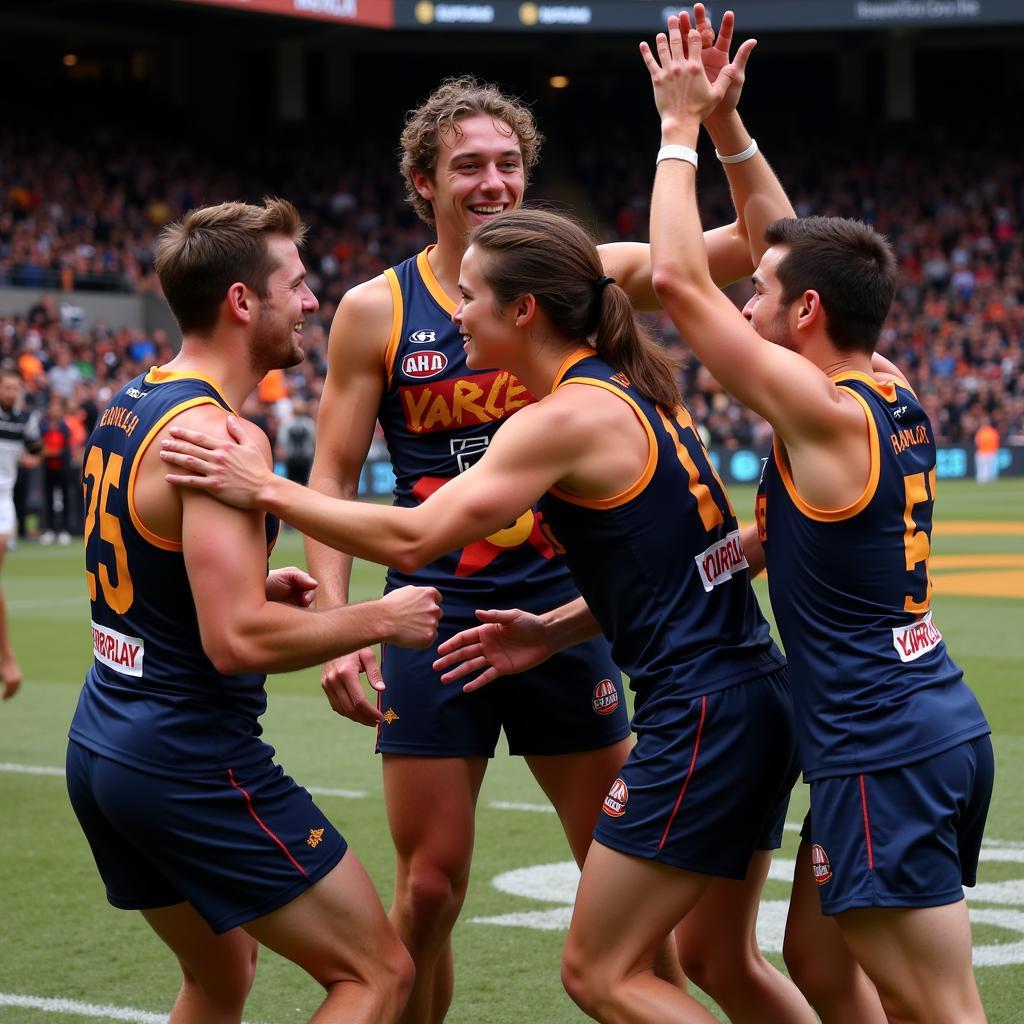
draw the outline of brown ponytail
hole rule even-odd
[[[469,242],[483,253],[482,275],[502,306],[531,293],[559,332],[583,344],[592,337],[596,354],[624,375],[646,398],[670,411],[681,403],[673,361],[637,320],[625,291],[605,276],[599,254],[589,235],[573,220],[546,210],[523,209],[505,214],[473,230]]]

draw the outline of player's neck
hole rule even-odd
[[[438,242],[428,251],[427,260],[434,275],[444,291],[455,303],[460,300],[458,285],[461,263],[467,247],[464,236],[454,234],[449,230],[445,230],[439,223],[438,230]]]
[[[186,336],[183,340],[181,349],[174,359],[159,368],[171,372],[199,374],[214,381],[233,408],[238,409],[259,383],[260,375],[253,369],[246,353],[237,353],[227,346],[216,345],[209,341]]]
[[[808,340],[801,353],[828,376],[833,377],[843,373],[855,372],[872,375],[871,354],[861,351],[839,350],[826,336]]]

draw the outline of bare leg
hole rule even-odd
[[[802,841],[798,850],[784,945],[784,957],[791,976],[819,1015],[824,1024],[886,1024],[887,1019],[874,985],[853,957],[835,920],[822,914],[810,862],[810,845]]]
[[[971,937],[967,903],[963,900],[944,906],[910,909],[877,907],[849,910],[835,917],[849,948],[874,983],[891,1024],[984,1024],[986,1019],[973,973]]]
[[[396,851],[396,892],[389,916],[416,964],[416,979],[403,1020],[407,1024],[440,1024],[444,1019],[453,994],[453,970],[450,935],[463,903],[468,882],[473,847],[475,806],[486,767],[486,759],[408,757],[389,754],[383,756],[383,778],[389,822]]]
[[[15,695],[22,682],[22,672],[17,662],[9,634],[4,596],[0,589],[0,686],[2,686],[2,699],[6,700]],[[9,536],[5,534],[0,534],[0,574],[2,572]]]
[[[259,943],[239,928],[216,936],[206,922],[190,904],[182,903],[171,907],[142,911],[144,918],[178,958],[183,974],[183,982],[169,1019],[169,1024],[237,1024],[241,1021],[245,1002],[254,978]]]
[[[245,925],[245,930],[259,941],[300,966],[326,989],[326,999],[311,1019],[311,1024],[377,1024],[396,1021],[407,1001],[413,983],[413,966],[409,956],[390,924],[370,878],[351,849],[334,869],[308,890],[280,909]]]
[[[686,976],[713,998],[734,1024],[815,1024],[815,1015],[797,987],[763,957],[756,940],[756,921],[761,895],[772,857],[771,851],[756,851],[744,881],[713,877],[701,898],[676,929],[676,939],[681,963]]]
[[[694,999],[674,985],[656,977],[653,970],[655,949],[697,902],[710,881],[710,877],[625,855],[593,842],[585,864],[563,958],[562,979],[568,993],[589,1016],[609,1024],[710,1024],[715,1018]]]
[[[575,754],[552,756],[527,755],[525,759],[533,774],[558,814],[575,860],[581,868],[586,858],[604,798],[632,748],[632,739],[628,737],[615,744]],[[686,981],[675,952],[674,937],[670,934],[659,947],[655,957],[655,972],[657,976],[673,983],[685,991]]]

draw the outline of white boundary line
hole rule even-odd
[[[167,1024],[168,1015],[128,1007],[94,1004],[62,998],[45,998],[0,992],[0,1007],[17,1007],[61,1014],[71,1014],[111,1021],[129,1022],[129,1024]]]

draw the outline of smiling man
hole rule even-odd
[[[443,82],[407,119],[402,136],[402,167],[407,197],[422,220],[437,230],[437,244],[345,294],[333,323],[310,487],[333,497],[354,498],[377,418],[383,425],[397,480],[396,504],[414,507],[481,458],[502,422],[535,399],[508,371],[467,367],[462,337],[450,318],[458,303],[459,270],[470,230],[519,207],[542,140],[531,111],[494,86],[463,76]],[[416,984],[403,1019],[421,1024],[443,1021],[453,992],[450,934],[463,902],[472,856],[475,807],[486,766],[504,729],[511,753],[522,755],[559,814],[574,856],[582,865],[604,796],[631,748],[619,672],[602,637],[563,652],[543,665],[474,694],[441,685],[432,666],[436,653],[387,650],[381,668],[369,649],[324,665],[323,686],[335,711],[377,729],[389,821],[397,854],[397,877],[392,919],[416,964]],[[476,624],[476,607],[546,609],[576,597],[568,570],[554,554],[535,510],[528,509],[506,527],[411,574],[390,570],[388,589],[415,581],[437,587],[445,597],[441,641]],[[617,243],[600,247],[603,266],[639,308],[656,308],[646,244]],[[784,194],[762,157],[726,167],[738,211],[756,191],[773,220],[790,210]],[[704,236],[716,278],[721,284],[751,273],[751,253],[742,218]],[[307,562],[321,584],[318,599],[333,604],[347,599],[350,557],[309,540]],[[723,153],[745,148],[734,102],[714,140]],[[378,707],[368,701],[359,681],[363,671],[379,693]]]
[[[169,362],[135,378],[114,394],[85,449],[85,546],[94,654],[70,729],[67,762],[68,790],[113,906],[138,910],[182,964],[183,984],[170,1019],[176,1024],[239,1021],[253,977],[259,941],[299,965],[324,986],[325,999],[315,1018],[321,1024],[394,1021],[411,986],[412,966],[359,860],[305,791],[276,765],[257,720],[266,708],[265,673],[297,669],[379,640],[422,645],[432,641],[440,613],[434,589],[404,588],[368,604],[314,612],[307,608],[315,581],[295,568],[266,573],[268,545],[276,538],[277,521],[228,509],[212,499],[179,494],[165,482],[158,443],[173,423],[224,434],[227,415],[244,401],[267,371],[302,362],[302,323],[318,308],[297,249],[305,231],[292,204],[269,198],[262,207],[235,202],[194,210],[159,236],[155,261],[161,285],[183,333],[181,351]],[[269,464],[267,437],[247,424]]]

